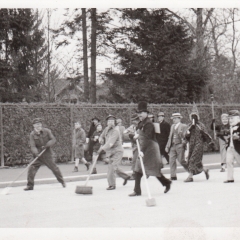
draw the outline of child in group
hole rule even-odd
[[[86,160],[84,157],[84,145],[86,141],[86,134],[84,130],[81,125],[81,123],[82,122],[78,121],[76,123],[75,121],[74,129],[73,144],[75,160],[75,166],[73,172],[78,172],[78,169],[79,161],[83,162],[86,166],[88,171],[90,163],[86,161]]]

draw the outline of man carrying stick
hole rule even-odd
[[[147,102],[139,102],[138,107],[138,111],[141,122],[138,125],[138,133],[135,134],[134,138],[139,140],[141,151],[139,154],[143,159],[143,163],[145,171],[147,176],[155,176],[162,185],[166,187],[164,193],[167,193],[170,189],[172,183],[169,179],[165,178],[163,174],[161,173],[161,169],[163,166],[158,144],[156,140],[154,126],[152,122],[148,117]],[[141,196],[141,189],[140,185],[141,183],[141,179],[143,175],[139,159],[138,158],[135,170],[135,183],[134,192],[128,196],[130,197],[137,196]]]
[[[33,190],[34,186],[34,179],[37,172],[41,165],[45,164],[53,173],[57,179],[62,185],[64,187],[66,187],[64,180],[59,168],[58,167],[54,162],[52,158],[52,151],[51,147],[55,144],[56,140],[52,133],[50,129],[44,128],[42,126],[42,120],[39,118],[37,118],[33,120],[33,124],[34,130],[31,132],[30,137],[30,142],[31,150],[35,158],[42,150],[46,149],[44,153],[38,158],[36,162],[31,165],[28,171],[28,179],[27,186],[24,190],[26,191],[31,190]]]

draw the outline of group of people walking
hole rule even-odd
[[[159,112],[157,116],[158,121],[155,123],[148,109],[146,102],[139,102],[137,111],[131,118],[132,125],[126,129],[122,125],[122,119],[111,115],[106,118],[107,127],[104,130],[99,119],[94,117],[87,135],[83,129],[80,121],[75,121],[73,136],[73,142],[75,161],[74,171],[78,171],[79,160],[86,165],[88,171],[90,163],[85,158],[84,144],[88,142],[88,149],[89,155],[93,158],[101,156],[108,162],[108,170],[107,177],[108,185],[107,190],[112,190],[116,189],[116,175],[120,176],[124,180],[122,185],[126,185],[128,180],[133,179],[135,181],[133,193],[129,194],[130,197],[141,195],[141,180],[143,173],[139,157],[140,155],[143,160],[143,164],[147,177],[153,176],[165,187],[164,194],[170,190],[172,182],[177,180],[177,160],[189,174],[184,182],[193,182],[193,176],[204,172],[206,179],[209,179],[209,170],[204,167],[202,161],[203,155],[204,143],[213,144],[212,138],[208,133],[205,126],[201,121],[196,105],[194,104],[192,111],[189,116],[190,121],[187,125],[181,122],[183,116],[179,113],[173,113],[171,117],[173,124],[171,125],[165,121],[165,116],[164,112]],[[224,172],[227,166],[227,179],[224,183],[229,183],[234,182],[233,175],[233,162],[237,160],[240,164],[240,114],[238,110],[233,110],[226,114],[221,114],[222,125],[215,125],[215,119],[213,119],[211,126],[219,139],[219,143],[221,156],[221,172]],[[33,190],[34,186],[34,178],[37,171],[43,163],[50,168],[64,188],[66,185],[59,169],[52,159],[52,152],[51,147],[55,144],[56,140],[50,130],[42,127],[42,120],[38,118],[33,120],[33,130],[30,135],[30,143],[32,152],[36,157],[43,149],[44,152],[35,163],[30,166],[28,173],[28,180],[27,187],[23,190]],[[132,144],[133,157],[132,166],[133,174],[131,176],[123,172],[119,166],[123,156],[123,142],[127,135]],[[163,156],[170,167],[170,179],[166,178],[161,171],[163,167]],[[139,141],[140,151],[138,150],[136,141]],[[92,173],[97,173],[96,166]]]

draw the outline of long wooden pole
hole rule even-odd
[[[214,99],[213,94],[211,94],[211,98],[212,108],[212,115],[213,119],[215,119],[214,112],[214,105],[213,101]],[[215,126],[215,122],[213,122],[213,126],[214,136],[214,140],[216,140],[216,133]]]

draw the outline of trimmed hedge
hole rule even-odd
[[[75,105],[63,104],[39,104],[1,104],[3,121],[1,128],[3,132],[3,139],[4,145],[3,149],[4,153],[4,165],[19,165],[28,163],[32,159],[32,155],[30,151],[29,140],[29,135],[33,128],[32,125],[32,120],[37,117],[41,117],[43,120],[43,125],[48,128],[50,128],[57,140],[57,142],[53,148],[55,154],[54,157],[56,162],[67,162],[71,160],[72,144],[71,145],[72,134],[71,130],[75,121],[80,120],[85,131],[88,132],[91,123],[91,119],[96,116],[100,119],[104,127],[106,126],[105,118],[110,114],[123,118],[123,125],[129,127],[131,115],[135,112],[137,105],[135,104],[98,104],[94,105],[88,104]],[[159,111],[163,111],[165,114],[165,119],[170,123],[172,122],[170,118],[173,112],[180,112],[183,117],[182,122],[187,123],[189,122],[189,114],[192,109],[192,104],[164,104],[158,105],[154,104],[150,104],[148,108],[156,117]],[[212,110],[210,104],[198,104],[198,109],[201,120],[206,126],[213,138],[213,133],[210,129],[210,126],[212,118]],[[220,116],[223,112],[227,112],[231,109],[239,109],[240,105],[226,105],[222,106],[214,106],[215,114],[216,124],[220,124]],[[205,146],[205,151],[211,151],[214,149],[209,149]],[[216,146],[218,150],[218,145],[216,140]]]

